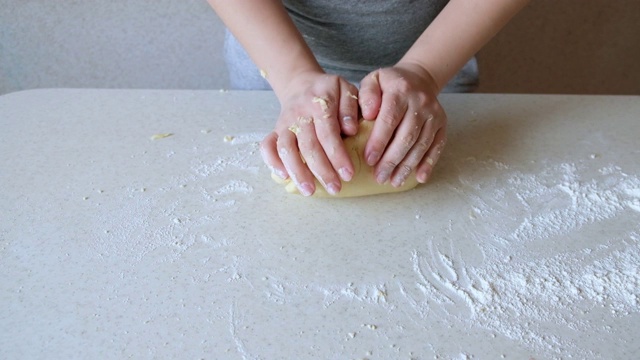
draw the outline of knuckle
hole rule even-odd
[[[371,81],[377,83],[379,83],[379,80],[380,74],[384,72],[384,69],[380,69],[370,73],[365,79],[367,79],[367,81]]]
[[[408,177],[411,173],[413,170],[413,168],[407,164],[404,164],[400,166],[399,171],[400,176],[401,176],[404,178]]]
[[[421,92],[416,95],[416,99],[418,103],[421,108],[425,108],[432,107],[433,100],[430,96],[423,92]]]
[[[298,138],[298,147],[301,153],[304,154],[315,150],[318,146],[316,142],[311,140],[312,139],[302,139]]]
[[[315,97],[316,92],[314,88],[308,87],[307,86],[300,94],[301,98],[304,99],[311,99],[314,97]]]
[[[418,153],[423,154],[427,152],[429,148],[429,143],[427,139],[423,139],[425,140],[418,141],[415,145],[415,148]]]
[[[406,135],[401,137],[400,140],[403,147],[408,150],[409,149],[413,146],[416,141],[417,137],[416,133],[411,132]]]
[[[412,92],[413,88],[413,87],[410,82],[403,78],[399,78],[395,81],[395,85],[394,87],[397,92],[405,94],[408,93]]]
[[[347,91],[346,93],[341,96],[340,112],[352,111],[356,109],[358,105],[357,100],[355,93],[351,91]]]
[[[391,170],[396,168],[398,164],[397,162],[390,160],[386,160],[385,162],[384,160],[383,166],[384,168],[389,169]]]
[[[398,120],[394,115],[389,113],[384,113],[386,114],[381,114],[378,120],[380,121],[388,127],[391,128],[395,128],[398,122]]]
[[[319,141],[326,141],[330,138],[334,138],[339,136],[340,130],[340,125],[335,117],[323,117],[315,121],[316,127],[315,126],[316,131]]]

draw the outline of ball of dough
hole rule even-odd
[[[414,188],[419,184],[413,171],[402,186],[398,187],[394,187],[388,182],[382,185],[378,184],[373,174],[373,167],[369,166],[364,159],[364,149],[372,131],[374,122],[372,121],[362,120],[360,124],[358,132],[355,136],[348,137],[343,140],[354,166],[354,177],[348,182],[342,182],[342,189],[337,195],[330,195],[316,179],[315,185],[316,190],[313,196],[318,197],[351,197],[364,196],[403,191],[409,190]],[[283,185],[288,193],[300,194],[294,183],[289,179],[283,180],[272,174],[272,178],[277,182]]]

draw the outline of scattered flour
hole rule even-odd
[[[640,197],[637,193],[640,188],[640,179],[623,173],[620,168],[610,166],[599,170],[599,178],[583,179],[576,164],[560,164],[549,168],[540,174],[525,174],[515,171],[507,171],[500,180],[505,181],[510,187],[497,186],[498,179],[478,184],[473,177],[459,179],[461,183],[472,190],[465,189],[460,191],[473,200],[473,210],[478,224],[490,221],[497,224],[502,216],[510,221],[502,221],[506,227],[495,227],[493,239],[502,245],[511,244],[519,245],[528,242],[541,240],[568,234],[586,225],[611,218],[628,209],[636,210]],[[483,169],[499,174],[504,164],[491,162],[484,165]]]
[[[521,344],[537,354],[551,358],[565,357],[594,358],[598,355],[577,347],[568,332],[596,337],[614,330],[599,327],[590,321],[590,315],[603,311],[616,319],[640,312],[640,227],[614,236],[605,234],[597,246],[580,246],[580,236],[592,236],[590,225],[615,221],[619,214],[640,213],[640,178],[625,173],[617,166],[608,166],[591,173],[587,165],[576,163],[552,164],[539,173],[524,173],[499,162],[469,159],[465,165],[467,169],[449,189],[465,199],[471,211],[467,220],[473,231],[460,231],[453,222],[448,223],[450,246],[443,250],[433,239],[415,244],[417,248],[407,253],[413,276],[378,282],[369,279],[341,285],[323,283],[319,280],[283,280],[271,273],[259,284],[252,284],[244,275],[243,261],[250,262],[247,254],[224,258],[229,264],[217,271],[227,277],[227,284],[250,286],[275,306],[288,304],[310,296],[317,296],[325,310],[341,302],[355,302],[384,309],[389,312],[399,309],[412,314],[410,321],[425,327],[431,326],[427,320],[436,318],[472,329],[483,329]],[[195,244],[202,243],[221,253],[234,248],[234,240],[222,233],[211,233],[211,223],[227,223],[241,200],[254,192],[253,185],[241,179],[228,179],[222,186],[212,187],[205,179],[231,171],[255,175],[260,171],[255,159],[263,134],[233,134],[227,145],[234,147],[229,156],[206,151],[193,158],[188,174],[173,180],[159,191],[154,189],[130,194],[124,210],[105,224],[105,231],[96,243],[100,254],[135,254],[139,259],[154,249],[165,246],[173,250],[171,259],[175,259]],[[243,340],[240,326],[244,318],[234,302],[229,309],[230,334],[241,357],[249,359],[258,357],[247,349],[249,342]],[[484,258],[481,264],[469,265],[454,244],[470,239],[480,247]],[[197,191],[201,213],[181,202],[175,191]],[[458,358],[474,358],[471,354],[460,352]],[[160,219],[161,223],[151,225],[147,219]],[[414,219],[421,222],[422,215],[417,214]],[[552,247],[564,241],[564,247]],[[163,196],[172,200],[163,202]]]
[[[258,143],[262,141],[266,135],[265,133],[242,133],[235,135],[229,135],[229,138],[228,142],[232,145],[241,145],[254,143]]]
[[[581,234],[595,236],[588,230],[589,224],[612,220],[623,212],[636,211],[640,195],[640,179],[622,172],[620,168],[613,166],[603,168],[593,177],[583,176],[581,167],[575,164],[561,164],[550,168],[539,174],[526,174],[510,170],[502,163],[485,163],[481,170],[491,170],[499,180],[506,180],[510,187],[495,186],[496,180],[474,181],[474,177],[461,178],[459,182],[468,188],[457,191],[472,198],[473,216],[469,217],[476,225],[474,237],[481,246],[485,258],[481,266],[467,266],[454,245],[444,250],[436,249],[431,240],[426,254],[415,250],[411,257],[416,280],[410,284],[399,282],[398,287],[408,304],[425,320],[428,316],[438,316],[444,319],[456,319],[470,327],[480,327],[512,339],[545,356],[591,358],[602,356],[576,346],[566,332],[592,336],[613,331],[591,323],[589,315],[605,310],[612,317],[624,317],[640,311],[640,226],[618,238],[605,238],[593,249],[585,246],[563,252],[543,250],[555,242],[570,242]]]
[[[249,194],[253,192],[253,188],[247,182],[239,180],[232,180],[226,185],[222,187],[215,191],[215,195],[229,194],[236,193]]]
[[[185,251],[195,244],[205,242],[210,246],[227,246],[230,240],[222,235],[214,239],[210,233],[211,224],[222,221],[225,216],[232,216],[236,209],[237,199],[251,195],[254,190],[250,184],[241,179],[230,179],[223,187],[211,188],[206,178],[220,175],[232,169],[234,173],[258,174],[259,168],[255,155],[259,146],[258,142],[265,135],[256,133],[242,133],[234,136],[229,143],[234,149],[226,154],[217,154],[212,147],[200,149],[194,148],[196,155],[191,160],[189,172],[177,178],[169,179],[167,184],[157,189],[135,186],[124,190],[120,208],[102,220],[104,230],[97,233],[93,246],[96,252],[102,256],[117,256],[139,261],[152,251],[163,247],[171,249],[168,260],[176,259]],[[197,208],[206,209],[202,212],[193,212],[193,204],[184,204],[180,192],[200,192]]]

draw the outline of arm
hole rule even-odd
[[[370,165],[375,167],[375,175],[379,184],[390,180],[394,186],[398,186],[415,170],[418,181],[425,182],[429,177],[446,141],[446,116],[436,97],[446,84],[476,52],[496,34],[530,0],[451,0],[442,11],[395,66],[375,71],[363,79],[360,92],[360,103],[364,118],[378,120],[365,150],[365,158]]]
[[[511,18],[527,4],[530,0],[452,0],[425,31],[400,61],[399,64],[415,64],[423,68],[430,73],[436,83],[439,92],[473,55],[479,51],[490,39],[502,29]]]
[[[288,15],[281,1],[266,0],[241,0],[237,1],[219,0],[207,0],[225,24],[243,46],[254,62],[267,75],[267,79],[277,95],[282,96],[287,86],[297,75],[307,72],[323,73],[323,71]]]
[[[263,73],[275,92],[281,104],[281,112],[273,132],[264,139],[261,145],[261,152],[265,161],[276,175],[284,179],[290,176],[302,194],[311,195],[315,190],[315,177],[333,195],[341,190],[341,180],[350,181],[354,171],[353,165],[341,139],[341,132],[354,135],[357,130],[358,105],[354,95],[358,93],[355,87],[339,77],[325,74],[280,1],[270,0],[208,0],[228,28],[236,37]],[[305,161],[300,158],[301,153]]]

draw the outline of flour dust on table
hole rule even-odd
[[[462,356],[474,358],[463,349],[472,346],[473,336],[459,338],[458,348],[444,347],[439,340],[453,329],[486,333],[488,339],[500,337],[531,354],[549,358],[575,357],[605,358],[594,340],[594,348],[576,346],[579,336],[618,342],[616,329],[604,327],[593,321],[599,313],[622,320],[640,312],[640,228],[637,221],[631,230],[601,235],[601,243],[585,245],[580,238],[600,222],[617,223],[620,214],[636,214],[640,220],[640,179],[613,164],[605,164],[595,173],[588,171],[591,159],[573,163],[541,162],[542,172],[528,173],[498,161],[470,158],[459,161],[455,181],[374,200],[322,200],[287,196],[262,175],[266,170],[258,155],[260,134],[229,134],[227,151],[219,154],[201,142],[188,151],[168,151],[167,161],[188,163],[182,176],[167,179],[167,184],[141,192],[133,191],[137,186],[121,191],[126,205],[120,218],[104,218],[108,233],[97,233],[95,250],[107,256],[132,256],[140,262],[151,252],[162,252],[166,262],[177,263],[188,252],[197,253],[201,261],[194,270],[193,282],[212,285],[223,298],[228,296],[229,332],[234,344],[229,350],[246,359],[262,358],[260,349],[268,339],[262,336],[261,313],[234,295],[246,291],[263,300],[261,305],[277,316],[270,325],[285,324],[298,330],[288,335],[306,349],[313,346],[315,336],[329,337],[336,346],[323,355],[344,354],[363,357],[368,353],[384,358],[434,355],[446,357]],[[348,229],[323,229],[332,235],[322,244],[308,244],[303,233],[292,234],[287,229],[304,227],[304,218],[317,210],[333,224],[344,224],[357,213],[358,207],[402,195],[409,214],[396,225],[381,221],[369,241],[387,241],[394,246],[385,254],[367,254],[366,241]],[[446,196],[461,216],[449,220],[443,239],[432,236],[429,209],[419,197]],[[326,324],[302,324],[292,309],[319,312],[326,316]],[[425,237],[398,243],[393,226],[412,226]],[[331,322],[346,310],[361,320],[350,327],[335,327]],[[179,194],[186,191],[200,193],[196,203],[183,203]],[[378,348],[359,348],[359,339],[377,337]],[[303,201],[307,209],[289,217],[292,205]],[[261,214],[250,219],[240,216],[252,207]],[[424,337],[422,348],[411,348],[413,337]],[[137,214],[151,214],[161,222],[152,224]],[[341,253],[329,258],[324,251],[339,246]],[[245,176],[228,177],[230,167]],[[408,262],[410,271],[401,270]],[[463,243],[474,244],[461,249]],[[131,222],[123,218],[139,218]]]
[[[469,326],[485,328],[531,347],[539,353],[560,357],[578,354],[590,358],[597,356],[586,349],[575,348],[574,340],[563,332],[549,331],[548,324],[552,323],[581,336],[613,337],[612,329],[602,328],[590,320],[589,313],[606,311],[613,317],[624,317],[640,311],[640,227],[636,225],[636,230],[615,236],[603,235],[602,243],[594,248],[580,246],[580,234],[589,231],[591,224],[602,221],[615,221],[615,216],[623,212],[638,211],[640,180],[615,166],[602,167],[596,176],[587,178],[580,172],[586,167],[580,164],[549,164],[542,173],[528,174],[510,170],[507,165],[492,161],[480,162],[470,158],[463,165],[474,169],[451,188],[471,199],[469,218],[475,229],[467,234],[481,244],[484,260],[480,266],[467,266],[456,250],[454,237],[445,253],[429,242],[425,255],[415,250],[411,255],[416,277],[414,284],[400,283],[400,290],[410,305],[423,318],[435,313],[448,320],[455,318]],[[492,172],[493,180],[478,183],[474,179],[492,177],[479,176],[478,172]],[[508,186],[495,186],[501,182]]]

